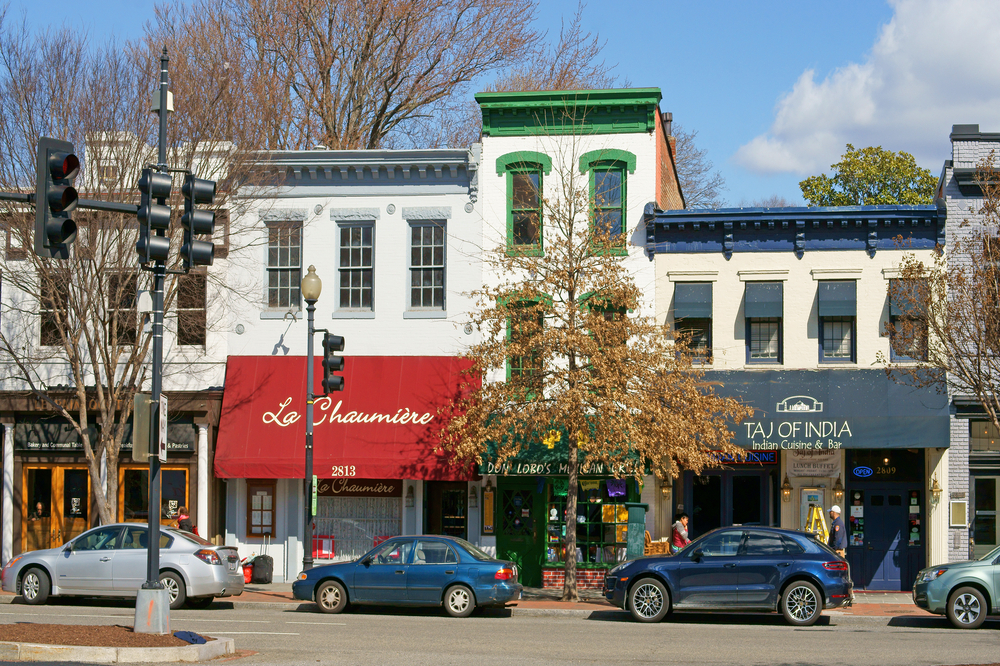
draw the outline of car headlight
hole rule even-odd
[[[13,566],[18,560],[22,559],[23,555],[20,555],[15,557],[8,561],[6,565],[5,564],[4,569],[7,569]]]
[[[948,570],[946,567],[944,568],[931,569],[924,572],[921,578],[922,582],[927,582],[932,581],[944,574]]]
[[[616,566],[609,570],[608,575],[613,575],[627,567],[631,562],[626,562]]]

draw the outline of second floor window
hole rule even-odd
[[[760,282],[758,283],[747,283],[744,302],[744,314],[746,321],[747,363],[782,363],[782,326],[783,304],[783,286],[781,282]]]
[[[927,320],[922,316],[926,310],[926,305],[921,300],[928,297],[926,281],[892,279],[889,286],[890,342],[891,360],[896,361],[926,361],[928,356],[928,331]]]
[[[541,310],[535,302],[526,302],[521,305],[512,309],[512,313],[508,324],[508,338],[511,342],[529,348],[519,350],[523,353],[512,355],[508,360],[508,380],[519,383],[531,392],[535,392],[540,388],[541,380],[541,357],[539,353],[531,348],[530,342],[532,338],[540,332],[543,325],[543,318]]]
[[[410,309],[445,309],[445,226],[440,223],[427,222],[411,224],[410,263]]]
[[[856,362],[856,347],[855,336],[857,308],[857,283],[853,280],[823,281],[818,283],[817,297],[820,335],[820,362]]]
[[[107,340],[113,344],[122,345],[135,345],[138,335],[137,284],[137,274],[129,272],[117,272],[109,274],[106,284],[108,291],[108,309]]]
[[[339,309],[373,310],[374,225],[370,223],[340,225],[338,245],[339,255]]]
[[[525,165],[510,170],[508,174],[509,189],[508,193],[509,203],[508,229],[509,245],[518,250],[541,250],[541,228],[542,212],[541,189],[542,176],[541,169],[532,165]]]
[[[40,276],[40,295],[39,304],[40,326],[40,345],[45,346],[57,346],[62,344],[61,331],[66,330],[69,304],[69,278],[68,273],[60,271],[49,271]]]
[[[206,288],[207,276],[203,273],[190,273],[178,277],[177,309],[178,317],[177,341],[178,345],[196,346],[204,346],[206,342]]]
[[[674,285],[673,315],[676,329],[681,333],[688,336],[689,351],[697,358],[711,360],[712,300],[712,282],[681,282]]]
[[[623,167],[615,164],[604,166],[597,166],[592,169],[592,177],[591,184],[593,212],[594,234],[602,236],[607,236],[611,244],[617,246],[622,244],[624,231],[625,185],[625,171]]]
[[[300,309],[301,257],[301,224],[288,222],[268,224],[267,295],[267,307],[277,309]]]

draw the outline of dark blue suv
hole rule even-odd
[[[604,594],[611,603],[630,612],[635,619],[644,622],[658,622],[673,610],[781,611],[790,624],[806,627],[816,622],[822,610],[849,604],[853,598],[853,587],[847,562],[808,534],[784,529],[764,527],[729,527],[710,531],[674,555],[642,558],[619,565],[609,571],[604,581]]]

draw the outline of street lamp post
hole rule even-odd
[[[322,282],[315,272],[315,266],[309,265],[307,274],[301,281],[301,294],[307,305],[307,368],[305,468],[305,516],[303,570],[310,570],[313,565],[312,551],[313,529],[312,499],[313,493],[313,413],[314,393],[313,346],[315,305],[321,293]]]

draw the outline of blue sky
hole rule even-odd
[[[607,61],[618,65],[616,72],[638,87],[654,86],[663,89],[662,111],[673,111],[675,122],[698,133],[698,142],[727,181],[726,201],[731,206],[776,194],[800,203],[799,181],[806,176],[827,171],[843,152],[846,142],[859,147],[873,145],[914,153],[919,164],[937,174],[950,154],[949,133],[954,123],[979,123],[984,131],[1000,131],[1000,39],[1000,3],[993,0],[727,0],[590,0],[585,12],[585,27],[607,40]],[[94,38],[139,36],[154,10],[152,1],[76,0],[58,5],[64,19],[85,26]],[[540,0],[539,25],[557,37],[561,17],[573,15],[577,0]],[[32,26],[42,26],[52,19],[53,4],[15,0],[10,5],[15,14],[24,9]]]

